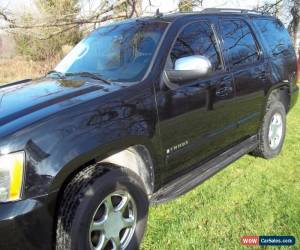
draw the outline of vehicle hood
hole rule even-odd
[[[121,85],[111,85],[98,81],[90,80],[92,81],[82,80],[63,80],[57,79],[46,78],[22,83],[11,84],[5,85],[0,87],[0,134],[4,127],[17,121],[25,123],[27,118],[32,121],[51,113],[60,111],[61,110],[78,104],[100,96],[105,95],[120,89]]]

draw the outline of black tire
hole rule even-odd
[[[148,211],[149,203],[145,188],[140,178],[133,172],[127,169],[109,165],[93,165],[78,173],[70,183],[66,187],[59,207],[57,223],[56,242],[56,250],[87,250],[91,249],[90,244],[90,235],[89,230],[94,214],[102,200],[108,195],[118,190],[127,191],[135,202],[137,210],[137,222],[134,234],[126,249],[134,250],[138,249],[143,237],[146,227],[148,215]]]
[[[267,159],[268,159],[272,158],[278,155],[281,151],[284,143],[286,131],[286,111],[284,105],[277,99],[271,97],[267,103],[266,112],[264,116],[262,124],[258,134],[258,147],[250,154]],[[268,135],[269,133],[269,127],[273,117],[276,113],[280,114],[282,119],[283,128],[282,129],[282,136],[280,141],[277,147],[273,149],[270,147]]]

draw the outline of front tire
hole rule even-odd
[[[284,143],[286,131],[286,111],[284,105],[280,101],[271,99],[268,103],[266,112],[260,129],[258,135],[258,147],[251,153],[255,156],[258,156],[263,158],[268,159],[272,158],[278,155],[281,151]]]
[[[140,178],[133,172],[127,169],[120,168],[113,166],[103,166],[95,165],[89,167],[78,173],[72,181],[67,186],[64,192],[61,204],[59,209],[57,225],[56,250],[108,250],[112,249],[117,250],[125,249],[132,250],[138,249],[143,237],[146,227],[149,203],[145,188]]]

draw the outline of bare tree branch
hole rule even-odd
[[[257,10],[263,13],[264,14],[274,15],[278,17],[281,9],[285,10],[281,12],[281,15],[283,15],[284,19],[289,20],[288,29],[293,39],[294,43],[295,47],[296,46],[297,34],[299,30],[300,26],[300,0],[276,0],[275,3],[269,3],[267,2],[257,8]]]
[[[187,11],[191,11],[196,7],[202,6],[203,4],[203,0],[180,0],[178,7],[179,11],[183,11],[181,12]]]
[[[9,17],[9,15],[8,11],[4,9],[0,9],[0,19],[2,18],[4,21],[11,24],[15,22],[15,20]]]
[[[3,19],[7,25],[0,28],[1,29],[11,33],[15,33],[22,32],[22,30],[27,30],[50,29],[55,30],[45,37],[37,37],[41,39],[41,40],[48,39],[52,37],[60,34],[66,31],[83,27],[85,25],[94,25],[89,28],[94,28],[101,23],[106,22],[112,20],[119,20],[141,15],[141,9],[140,0],[118,0],[114,3],[108,3],[108,1],[103,1],[102,8],[98,9],[94,12],[89,15],[85,16],[81,16],[75,13],[69,13],[66,15],[62,15],[58,17],[54,15],[40,18],[41,19],[36,18],[26,21],[22,20],[18,21],[9,17],[4,10],[0,10],[0,19]],[[120,7],[120,13],[113,13]],[[39,32],[35,32],[37,36]]]
[[[283,2],[283,0],[276,0],[276,2],[274,3],[269,3],[267,2],[262,5],[263,6],[258,6],[257,10],[263,14],[268,14],[277,16],[278,14],[279,7]]]
[[[290,1],[292,5],[290,13],[291,13],[292,19],[289,24],[288,28],[290,33],[292,37],[294,42],[294,46],[296,47],[297,39],[297,34],[300,28],[300,0],[290,0]]]

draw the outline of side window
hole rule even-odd
[[[234,67],[248,64],[252,64],[259,60],[259,54],[255,40],[251,31],[248,25],[244,21],[240,20],[222,20],[220,23],[220,28],[224,45],[225,53],[229,59],[229,64]]]
[[[216,45],[214,34],[211,28],[207,23],[203,22],[194,23],[186,26],[177,39],[173,48],[171,52],[171,60],[174,68],[176,60],[180,58],[189,56],[194,55],[199,55],[206,56],[211,62],[213,67],[213,71],[219,70],[222,66],[220,58]]]
[[[254,19],[253,21],[259,29],[266,41],[271,52],[273,56],[277,56],[292,48],[292,43],[289,35],[287,31],[283,25],[279,20],[275,19]]]

